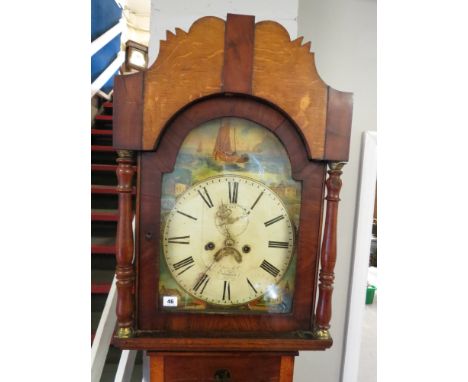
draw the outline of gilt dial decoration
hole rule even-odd
[[[295,243],[299,220],[301,184],[292,178],[289,158],[282,144],[274,134],[258,124],[239,118],[221,118],[207,122],[192,130],[185,139],[179,151],[173,172],[164,175],[163,179],[161,203],[161,252],[159,287],[161,309],[169,311],[184,311],[278,313],[291,313],[295,282]]]
[[[182,194],[167,219],[163,240],[165,260],[173,277],[184,290],[199,299],[216,305],[234,305],[243,304],[256,299],[265,294],[269,288],[273,288],[283,276],[289,265],[294,247],[294,230],[286,209],[278,195],[263,184],[250,178],[233,175],[211,177],[192,187]]]

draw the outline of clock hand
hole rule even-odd
[[[225,249],[225,247],[224,247],[220,249],[214,254],[214,261],[213,261],[208,269],[212,267],[210,266],[215,262],[220,260],[224,255],[222,253]]]
[[[223,257],[229,255],[233,255],[234,259],[239,263],[242,262],[242,255],[234,246],[236,242],[233,238],[228,228],[228,226],[239,220],[239,219],[244,218],[247,214],[234,218],[230,217],[232,211],[227,206],[222,203],[219,207],[217,212],[217,216],[222,220],[222,225],[224,229],[225,233],[225,242],[224,240],[225,247],[218,250],[215,256],[215,260],[218,261]]]
[[[232,238],[230,233],[226,226],[225,228],[226,230],[226,238],[225,243],[226,247],[224,248],[226,251],[224,255],[224,256],[227,255],[232,254],[235,259],[238,263],[242,262],[242,255],[234,246],[235,242]]]
[[[236,249],[232,247],[228,247],[227,250],[227,254],[232,254],[234,258],[238,263],[242,262],[242,256],[240,252]]]

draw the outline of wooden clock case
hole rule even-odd
[[[169,364],[182,362],[187,371],[195,366],[212,377],[212,365],[230,364],[228,360],[236,360],[239,370],[249,370],[258,363],[258,357],[272,363],[263,373],[265,380],[291,380],[294,355],[300,350],[323,350],[333,345],[329,333],[336,247],[336,222],[339,197],[341,168],[348,157],[353,95],[332,89],[321,80],[316,71],[309,43],[302,45],[302,38],[292,41],[284,28],[272,21],[256,23],[253,16],[228,15],[226,21],[213,17],[205,17],[195,22],[187,33],[177,28],[175,35],[167,31],[167,41],[161,41],[159,57],[151,68],[136,74],[116,77],[114,101],[114,147],[118,150],[119,216],[117,239],[117,306],[118,328],[114,342],[124,349],[143,349],[152,352],[152,379],[159,381],[178,380]],[[243,118],[257,123],[274,133],[284,145],[290,160],[293,178],[302,182],[302,197],[298,237],[296,285],[292,313],[279,315],[174,313],[163,312],[158,305],[159,243],[161,237],[160,216],[162,175],[173,170],[177,154],[184,139],[190,131],[205,122],[222,117]],[[132,193],[137,193],[135,243],[132,229]],[[253,374],[232,380],[263,380]],[[191,380],[206,380],[201,376]]]

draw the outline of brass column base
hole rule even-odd
[[[117,333],[117,337],[120,338],[129,338],[133,337],[133,329],[130,327],[122,327],[118,329]]]
[[[329,331],[325,329],[316,329],[314,332],[314,338],[321,340],[326,340],[331,339],[331,337]]]

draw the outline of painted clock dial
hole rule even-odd
[[[172,312],[182,311],[266,314],[291,312],[295,287],[296,259],[295,237],[299,224],[301,193],[301,183],[292,178],[289,158],[282,144],[274,134],[259,124],[244,119],[228,117],[211,120],[193,129],[186,137],[179,150],[173,172],[163,175],[161,202],[161,234],[158,288],[160,297],[159,306],[162,310]]]
[[[294,247],[294,229],[284,205],[278,195],[262,183],[249,178],[236,175],[226,175],[209,178],[195,185],[182,194],[167,219],[163,237],[164,243],[164,255],[169,269],[177,283],[186,291],[197,298],[216,305],[234,305],[243,304],[256,299],[264,294],[281,280],[290,263]]]

